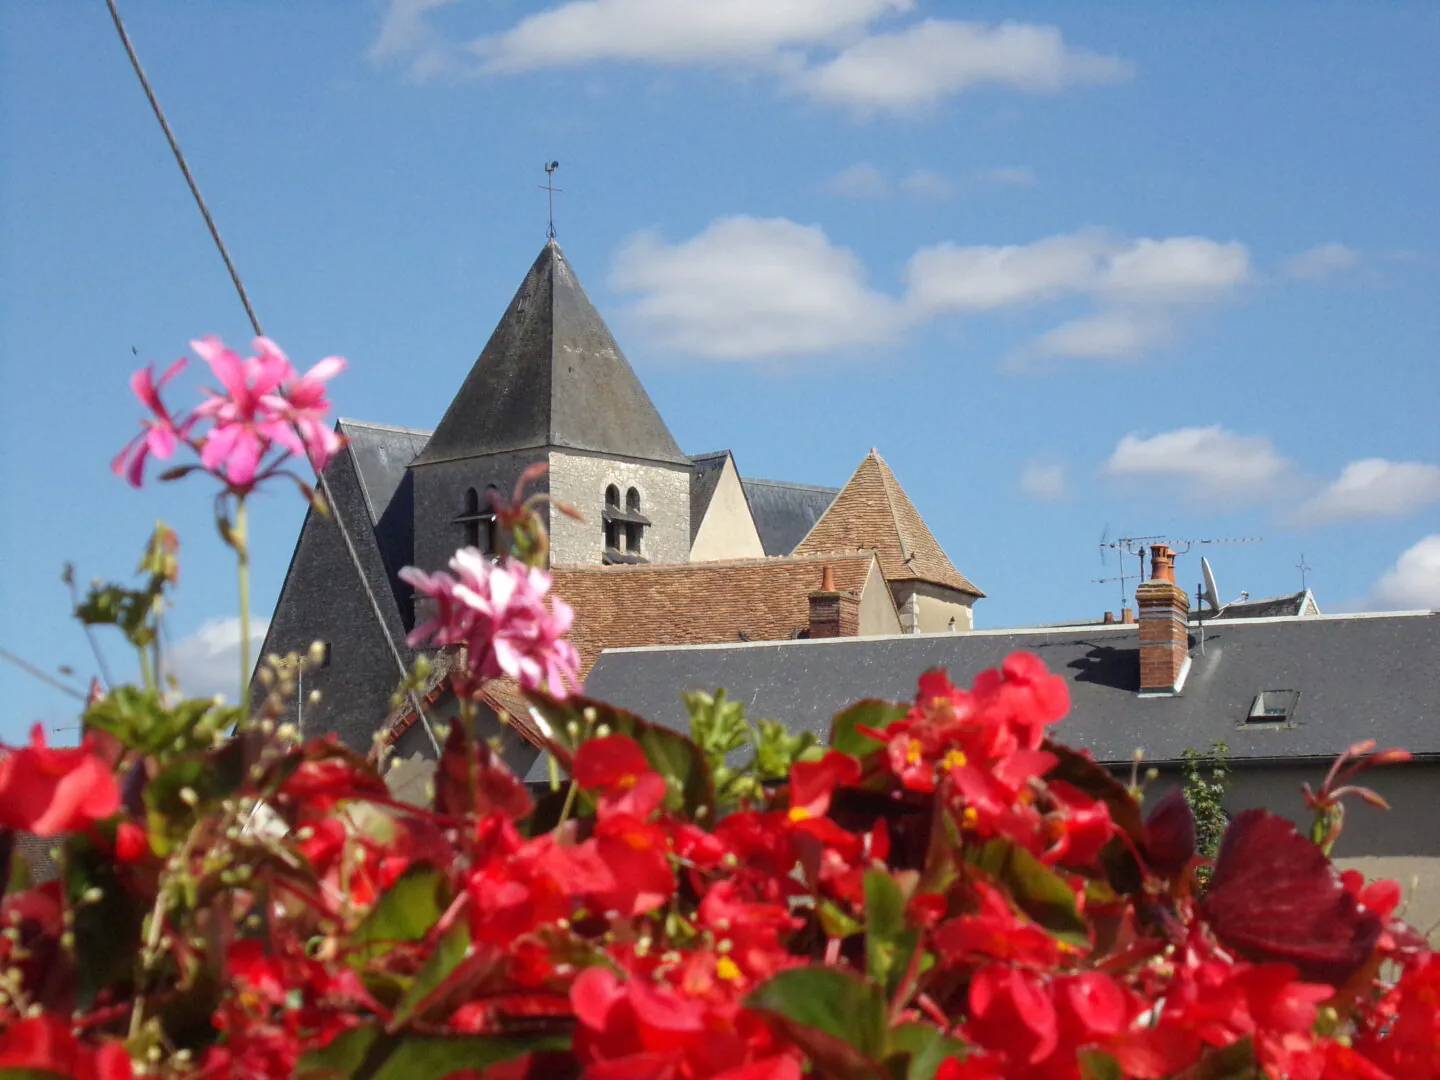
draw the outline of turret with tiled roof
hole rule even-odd
[[[903,613],[907,600],[934,608],[928,621],[923,614],[911,629],[946,629],[950,618],[956,619],[955,629],[969,628],[969,605],[986,595],[955,568],[877,450],[872,449],[793,553],[799,555],[872,549]]]

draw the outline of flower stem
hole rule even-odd
[[[250,715],[250,687],[251,667],[250,644],[250,587],[247,510],[244,495],[236,499],[235,519],[232,531],[232,542],[236,552],[239,602],[241,688],[239,697],[242,720],[248,720]]]

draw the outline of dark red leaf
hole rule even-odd
[[[1341,985],[1370,958],[1383,928],[1379,916],[1360,907],[1321,848],[1299,834],[1291,822],[1261,808],[1240,813],[1226,831],[1202,910],[1220,942],[1251,961],[1291,962],[1304,980]]]
[[[435,777],[435,808],[439,813],[459,817],[482,817],[497,811],[515,819],[524,817],[532,809],[532,800],[524,785],[486,743],[473,738],[466,720],[458,719],[451,723]]]
[[[1193,813],[1180,788],[1173,788],[1159,800],[1145,818],[1143,835],[1146,861],[1152,871],[1171,878],[1183,871],[1195,854],[1196,840],[1196,827]]]

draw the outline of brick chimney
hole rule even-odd
[[[1180,691],[1189,666],[1188,595],[1175,584],[1173,550],[1164,543],[1151,546],[1151,578],[1136,587],[1136,600],[1138,609],[1140,669],[1140,693],[1145,694],[1174,694]]]
[[[810,639],[859,636],[859,596],[836,589],[832,567],[826,566],[823,570],[820,589],[809,594],[809,624],[808,631]]]

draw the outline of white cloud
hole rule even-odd
[[[1127,361],[1136,359],[1149,350],[1166,343],[1171,339],[1173,328],[1164,316],[1153,314],[1142,314],[1130,311],[1106,311],[1069,321],[1041,335],[1026,352],[1025,356],[1040,357]]]
[[[445,72],[453,67],[455,50],[431,25],[427,17],[429,12],[453,4],[456,0],[392,0],[384,13],[380,29],[368,52],[369,59],[379,63],[403,63],[411,78],[424,79]]]
[[[1320,244],[1291,256],[1285,263],[1286,273],[1294,279],[1318,280],[1357,266],[1362,256],[1358,250],[1339,242],[1329,242]]]
[[[1036,500],[1050,502],[1062,500],[1068,496],[1066,468],[1063,464],[1032,462],[1024,466],[1020,474],[1019,485],[1023,493]]]
[[[942,174],[931,169],[921,168],[911,172],[900,181],[900,187],[909,194],[923,199],[940,200],[948,199],[953,192],[953,187],[949,179]]]
[[[178,680],[181,691],[188,697],[210,697],[220,693],[232,701],[238,700],[241,631],[238,616],[207,620],[192,634],[171,643],[165,653],[165,668]],[[268,625],[268,618],[252,617],[250,655],[253,663],[258,656]]]
[[[773,61],[781,50],[833,41],[845,33],[859,30],[881,16],[909,10],[914,0],[623,0],[574,0],[526,17],[507,32],[477,40],[472,47],[492,71],[512,71],[581,65],[601,61],[626,61],[670,65]]]
[[[1298,518],[1304,524],[1314,524],[1379,517],[1401,517],[1440,500],[1440,466],[1416,462],[1399,462],[1378,458],[1369,458],[1348,463],[1334,482],[1300,508]]]
[[[832,244],[822,229],[785,220],[739,216],[717,220],[695,237],[673,245],[650,233],[630,239],[616,256],[610,283],[618,291],[641,294],[629,310],[663,345],[697,356],[726,360],[820,353],[889,339],[902,327],[897,303],[866,285],[864,266],[849,249]]]
[[[1227,500],[1259,497],[1275,491],[1290,472],[1292,464],[1277,453],[1269,439],[1263,436],[1243,436],[1217,426],[1182,428],[1148,437],[1132,434],[1122,437],[1104,468],[1109,475],[1125,478],[1174,481],[1183,487],[1181,495],[1210,500]]]
[[[1121,82],[1132,73],[1128,63],[1067,45],[1057,27],[1012,23],[993,25],[928,18],[895,33],[870,35],[797,76],[798,85],[818,100],[850,107],[862,113],[916,110],[978,86],[998,85],[1033,93],[1054,93],[1072,85]]]
[[[882,170],[869,162],[860,162],[840,170],[825,182],[824,189],[829,194],[845,198],[878,199],[887,197],[891,192],[890,180]]]
[[[1440,610],[1440,534],[1432,534],[1423,538],[1400,555],[1396,563],[1376,584],[1369,598],[1369,607],[1385,610]]]
[[[1220,298],[1248,279],[1251,270],[1246,246],[1237,242],[1222,243],[1202,237],[1124,240],[1101,230],[1091,229],[1049,237],[1023,245],[960,247],[949,242],[920,250],[911,258],[908,269],[912,300],[923,309],[982,310],[1043,300],[1073,293],[1089,293],[1119,304],[1169,304]]]
[[[455,0],[390,0],[370,56],[375,60],[407,64],[413,78],[466,69],[498,74],[612,62],[676,66],[709,66],[772,71],[783,88],[865,114],[917,109],[979,86],[1002,86],[1030,93],[1054,93],[1073,85],[1116,82],[1128,77],[1132,68],[1125,62],[1071,46],[1054,26],[1008,22],[996,25],[925,18],[889,34],[871,31],[876,22],[914,11],[916,0],[572,0],[526,16],[507,30],[481,37],[464,46],[445,41],[428,20],[428,13]]]
[[[887,198],[898,191],[916,198],[939,201],[949,198],[953,193],[953,185],[946,175],[929,168],[917,168],[896,180],[880,168],[869,162],[860,162],[842,169],[825,180],[824,189],[830,195],[848,198],[876,200]]]
[[[1034,187],[1039,182],[1035,172],[1030,166],[999,166],[977,171],[976,177],[983,182],[1002,186],[1025,187]]]

